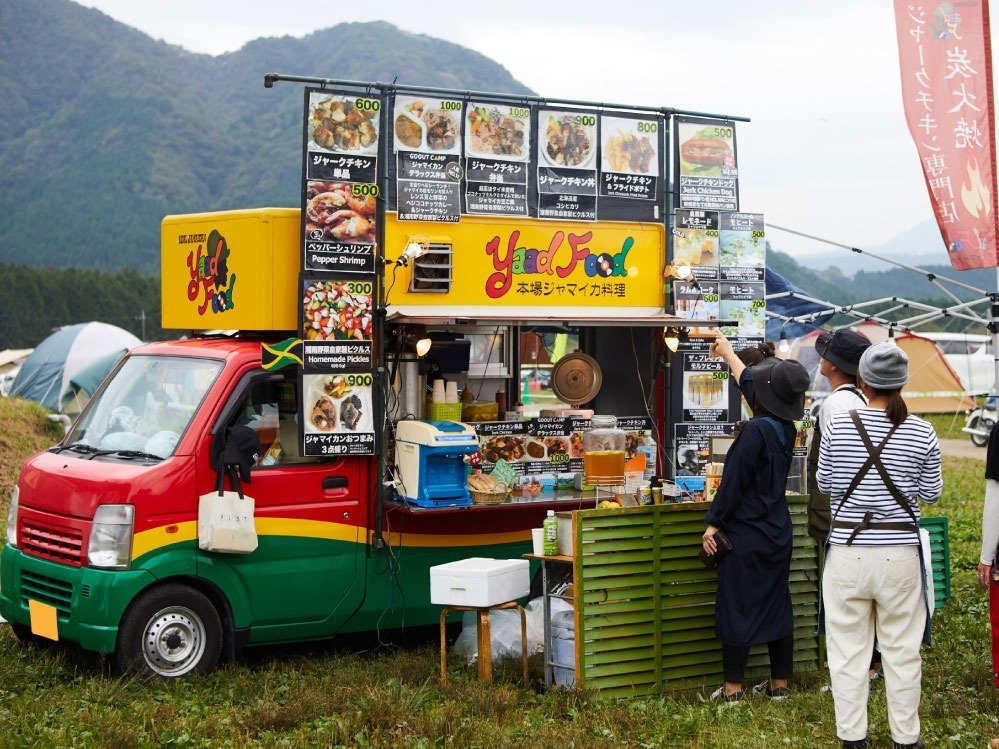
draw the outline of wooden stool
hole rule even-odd
[[[526,634],[526,611],[516,600],[488,606],[479,607],[475,606],[451,605],[442,608],[440,620],[441,654],[441,683],[446,684],[446,654],[447,648],[445,630],[445,622],[448,614],[457,611],[476,611],[477,625],[478,665],[478,679],[492,682],[492,664],[490,610],[515,609],[520,611],[521,621],[522,653],[524,685],[528,685],[528,660]]]

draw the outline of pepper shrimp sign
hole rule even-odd
[[[375,242],[377,230],[377,157],[380,134],[379,115],[382,106],[380,98],[323,90],[307,90],[304,141],[302,234],[303,238],[303,269],[359,273],[373,273],[375,269]]]

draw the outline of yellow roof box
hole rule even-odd
[[[169,329],[290,331],[298,329],[298,276],[301,263],[301,241],[300,210],[288,208],[262,208],[256,209],[166,216],[161,223],[162,326]]]

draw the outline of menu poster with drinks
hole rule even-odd
[[[729,281],[764,281],[766,258],[766,236],[763,214],[753,213],[721,212],[719,216],[719,264],[721,279]]]
[[[674,314],[678,317],[686,319],[717,319],[719,315],[719,282],[715,280],[702,280],[695,284],[685,281],[674,279],[672,287],[673,294]]]
[[[738,418],[740,390],[731,382],[729,367],[722,358],[710,356],[709,349],[714,337],[692,338],[682,341],[677,351],[672,355],[671,368],[671,421],[685,423],[718,423],[733,422]]]
[[[303,274],[301,278],[301,331],[303,354],[300,388],[303,412],[299,415],[301,452],[305,456],[358,455],[375,453],[373,394],[375,366],[372,346],[374,281],[351,278],[334,278],[319,274]]]
[[[460,191],[463,177],[461,131],[464,102],[459,98],[428,96],[399,96],[395,99],[392,114],[396,171],[397,209],[400,220],[428,221],[448,223],[458,222],[461,214]]]
[[[725,325],[720,328],[725,336],[760,337],[765,335],[766,311],[765,286],[763,282],[744,282],[722,281],[720,285],[719,316],[720,320],[733,321],[738,325]]]
[[[380,98],[322,89],[307,89],[305,93],[305,109],[302,204],[303,269],[312,270],[358,273],[375,273],[375,243],[377,234],[378,160],[381,103]]]
[[[732,121],[677,116],[676,121],[677,131],[675,161],[675,207],[723,211],[739,211],[737,154],[736,147],[735,125]]]
[[[676,210],[673,233],[673,265],[678,266],[683,265],[688,266],[696,279],[717,279],[719,275],[719,215],[716,211],[693,210]]]

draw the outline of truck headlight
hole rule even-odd
[[[99,505],[95,514],[91,530],[88,548],[88,562],[90,566],[109,569],[127,569],[130,563],[133,529],[134,509],[133,505],[114,505]]]
[[[12,492],[6,524],[6,543],[13,548],[17,548],[17,526],[19,503],[18,504],[19,493],[19,489],[16,485]]]

